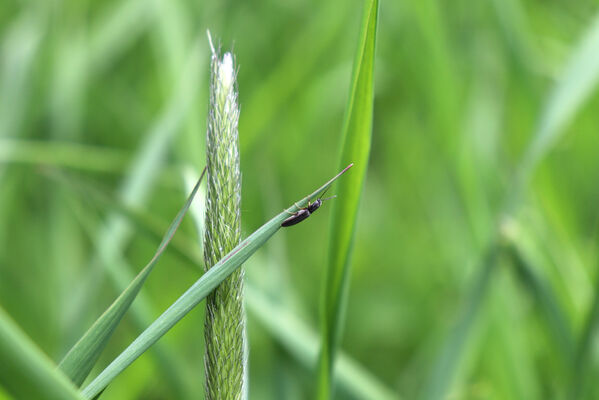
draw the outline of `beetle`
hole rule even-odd
[[[316,201],[312,203],[309,201],[307,207],[301,208],[296,213],[291,213],[290,212],[291,216],[284,220],[281,225],[282,227],[286,227],[294,225],[299,223],[306,219],[320,207],[324,201],[331,199],[336,197],[336,195],[323,199],[322,200],[322,196],[328,189],[328,187]]]

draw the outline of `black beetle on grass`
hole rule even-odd
[[[331,199],[336,197],[336,195],[323,199],[322,200],[322,196],[329,189],[327,188],[323,193],[314,203],[308,202],[308,206],[301,209],[294,213],[288,218],[283,221],[281,225],[282,227],[286,227],[294,225],[299,223],[306,219],[320,207],[324,201]]]

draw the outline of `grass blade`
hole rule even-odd
[[[599,14],[597,14],[591,26],[572,54],[563,73],[554,89],[544,110],[535,136],[527,151],[524,161],[524,176],[531,173],[535,165],[558,139],[565,126],[579,109],[592,92],[599,81]]]
[[[234,271],[270,238],[281,227],[281,223],[289,216],[289,212],[295,212],[326,189],[354,164],[350,164],[334,177],[313,193],[299,201],[288,209],[283,211],[266,223],[244,240],[209,270],[177,300],[120,354],[110,365],[83,390],[83,394],[88,398],[93,398],[98,394],[119,374],[142,354],[199,303],[215,288]]]
[[[551,288],[547,282],[537,275],[534,268],[522,253],[516,244],[512,244],[505,250],[511,260],[518,278],[522,284],[535,299],[544,313],[552,335],[555,341],[564,365],[570,365],[574,352],[574,341],[572,333],[564,312]]]
[[[48,399],[56,400],[83,399],[76,389],[62,373],[56,370],[55,366],[50,360],[27,336],[0,307],[0,361],[0,384],[17,399]]]
[[[329,263],[326,271],[321,319],[322,331],[322,346],[319,359],[318,386],[318,398],[323,399],[330,399],[332,391],[332,378],[334,359],[338,340],[343,324],[344,297],[348,289],[349,263],[354,235],[357,213],[369,158],[371,139],[374,91],[373,78],[378,9],[378,0],[366,0],[358,49],[354,63],[351,90],[346,112],[344,131],[344,142],[340,164],[344,165],[351,160],[356,163],[357,171],[348,179],[339,185],[337,193],[343,201],[338,202],[333,210],[330,240]]]
[[[153,257],[150,261],[131,283],[73,347],[58,366],[77,386],[81,385],[93,367],[115,329],[134,299],[175,233],[194,198],[204,174],[203,172],[184,206],[173,221]]]
[[[148,351],[150,360],[154,364],[156,373],[160,375],[160,380],[165,383],[172,398],[181,399],[193,399],[199,388],[193,382],[194,377],[191,369],[186,366],[182,359],[182,355],[166,342],[159,342]],[[130,213],[124,212],[124,216],[136,223],[135,227],[138,234],[147,234],[151,241],[157,245],[161,241],[164,234],[168,229],[169,221],[156,222],[153,215],[143,214],[138,212]],[[136,332],[142,332],[155,318],[153,307],[141,290],[127,312],[128,321],[132,324]],[[196,266],[201,265],[201,256],[196,255],[197,246],[189,246],[193,243],[187,244],[177,250],[178,242],[182,240],[192,242],[180,229],[169,244],[169,253],[182,258],[185,262],[190,264],[190,268],[197,270]],[[74,197],[77,193],[73,193],[73,197],[68,198],[70,206],[89,238],[93,238],[98,224],[84,209],[84,205],[88,204],[87,199]],[[114,255],[111,259],[103,261],[113,263],[120,269],[124,271],[133,271],[137,270],[122,255]],[[191,193],[199,177],[198,173],[195,178],[183,192]],[[106,201],[108,206],[114,205],[117,201],[105,195],[101,200]],[[128,277],[128,283],[134,279],[135,274],[124,274],[123,278]],[[201,184],[196,197],[203,198],[202,188]],[[194,201],[188,213],[199,203],[203,201]],[[98,188],[87,184],[99,194]],[[129,285],[123,284],[123,290]],[[73,180],[70,176],[69,184]]]
[[[101,190],[95,186],[77,178],[76,176],[63,174],[51,169],[44,172],[51,178],[63,184],[76,195],[83,199],[90,200],[95,203],[97,208],[103,208],[123,218],[135,228],[136,232],[145,234],[154,241],[160,242],[168,228],[168,222],[149,213],[130,206]],[[172,238],[169,244],[170,251],[187,263],[199,266],[203,265],[202,253],[198,250],[197,245],[193,239],[178,234]],[[103,262],[116,262],[122,265],[127,263],[119,255]],[[196,173],[196,178],[186,186],[192,192],[198,179]],[[190,205],[190,211],[200,203],[195,202]],[[93,232],[90,228],[89,236],[93,239]],[[201,186],[198,190],[201,196],[202,191]],[[130,275],[129,282],[134,278]],[[151,321],[148,320],[144,327]]]

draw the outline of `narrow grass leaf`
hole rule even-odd
[[[555,342],[555,349],[558,351],[564,365],[570,365],[574,352],[574,341],[572,333],[564,312],[549,284],[536,273],[535,269],[521,252],[517,245],[511,244],[506,250],[514,266],[517,277],[521,283],[535,299],[538,303],[549,325],[551,334]]]
[[[161,219],[157,218],[151,214],[142,211],[130,206],[99,189],[97,187],[82,180],[73,175],[68,175],[52,170],[43,171],[51,178],[56,180],[72,190],[74,194],[97,203],[97,207],[101,207],[109,210],[126,219],[127,223],[131,223],[135,228],[138,233],[148,235],[152,240],[161,241],[164,234],[168,229],[167,223]],[[198,250],[197,245],[191,238],[180,235],[175,235],[169,244],[170,251],[189,264],[200,266],[203,264],[202,253]],[[190,193],[194,189],[197,179],[196,179],[188,185]],[[198,202],[193,202],[189,208],[193,210],[194,206],[198,206]],[[201,186],[198,190],[200,197],[202,197],[202,189]],[[94,231],[90,230],[90,238],[93,238]],[[119,263],[124,262],[122,259]],[[129,280],[133,279],[132,275]]]
[[[134,299],[175,233],[193,200],[204,174],[202,174],[184,206],[179,212],[169,228],[152,259],[113,303],[91,327],[67,354],[58,366],[77,386],[81,385],[93,367],[118,324]]]
[[[57,370],[51,361],[27,336],[6,313],[1,307],[0,309],[0,384],[3,388],[17,399],[61,400],[84,399],[64,374]]]
[[[313,193],[299,201],[288,209],[283,211],[266,223],[244,240],[210,269],[159,317],[139,336],[82,391],[87,398],[93,398],[98,394],[119,374],[142,354],[199,303],[215,288],[267,241],[281,227],[281,223],[289,216],[289,212],[296,212],[310,200],[325,190],[354,164],[350,164],[334,177]]]
[[[576,46],[562,74],[552,92],[541,116],[538,128],[525,156],[523,174],[527,177],[532,171],[536,164],[559,138],[565,126],[580,108],[593,91],[599,81],[599,14],[597,14],[587,32]]]
[[[198,389],[194,383],[191,371],[183,361],[184,356],[173,349],[169,343],[163,342],[156,344],[149,352],[156,371],[161,375],[161,379],[166,384],[165,388],[173,399],[188,399],[193,398]],[[133,304],[127,312],[129,320],[136,332],[142,332],[151,322],[155,318],[148,302],[141,301],[144,293],[140,290]],[[66,198],[68,205],[87,234],[89,238],[93,238],[98,222],[87,210],[88,202],[84,199],[78,199],[73,195]],[[144,223],[136,224],[137,231],[144,234],[148,231],[155,230],[151,238],[152,242],[159,243],[168,228],[168,223],[161,223],[157,226],[144,224],[148,218],[143,218]],[[113,262],[121,269],[128,271],[135,270],[124,257],[124,255],[115,255],[109,262]],[[184,236],[179,230],[169,244],[169,253],[177,253],[175,249],[177,240]],[[190,193],[198,179],[199,174],[184,192]],[[202,197],[202,188],[201,184],[195,198]],[[193,209],[193,205],[202,202],[194,201],[188,213]],[[133,274],[128,278],[129,283],[135,278]],[[200,265],[201,261],[197,264],[194,259],[191,265]],[[186,257],[193,257],[185,253]],[[194,254],[191,250],[188,254]]]
[[[332,393],[332,379],[334,359],[338,340],[343,324],[344,297],[348,290],[348,282],[350,259],[359,204],[367,168],[371,143],[374,89],[373,77],[378,10],[378,0],[366,0],[364,14],[356,57],[354,62],[350,95],[346,112],[344,130],[344,141],[341,158],[341,166],[351,161],[356,163],[357,171],[339,185],[337,193],[341,200],[335,206],[333,212],[330,239],[329,264],[326,270],[321,321],[322,341],[319,361],[318,384],[318,398],[329,399]]]

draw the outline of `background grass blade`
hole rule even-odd
[[[178,399],[193,399],[201,386],[193,381],[197,378],[186,364],[181,361],[182,357],[172,344],[165,341],[157,344],[150,349],[148,360],[154,367],[161,380],[165,382],[169,395]],[[155,222],[155,215],[150,216],[139,212],[132,212],[124,206],[120,207],[116,204],[116,200],[100,195],[98,190],[86,190],[82,193],[98,193],[104,207],[108,206],[119,212],[134,224],[139,234],[146,235],[154,243],[159,244],[170,223],[166,221]],[[144,290],[139,292],[134,302],[127,312],[126,318],[134,326],[135,332],[140,333],[154,320],[156,315],[147,300],[148,294],[152,289],[145,285]],[[173,254],[192,266],[202,265],[201,254],[197,255],[197,248],[190,238],[185,238],[180,228],[169,244],[168,255]],[[94,238],[95,229],[94,218],[85,213],[85,206],[90,203],[83,198],[71,197],[69,203],[90,240]],[[109,260],[104,261],[114,263],[121,269],[128,271],[136,270],[124,255],[116,255]],[[134,388],[130,388],[123,391],[110,392],[112,396],[118,398],[135,396],[137,392]],[[172,276],[173,263],[163,259],[166,268],[159,269],[163,276]],[[197,175],[185,192],[190,193],[198,179]],[[110,341],[118,349],[118,336]],[[195,195],[202,197],[202,185]],[[161,281],[160,277],[155,277],[154,284]],[[194,201],[190,208],[197,204],[202,202]],[[134,280],[134,275],[130,275],[129,281]],[[182,245],[181,240],[190,242]],[[71,178],[68,183],[73,183]]]
[[[169,222],[149,213],[129,206],[91,184],[79,179],[74,175],[66,175],[50,170],[47,175],[63,184],[82,200],[91,200],[98,209],[105,208],[124,218],[136,229],[138,233],[142,233],[158,243],[163,239],[164,234],[169,228]],[[169,243],[170,252],[175,254],[187,263],[199,266],[203,265],[202,253],[198,250],[197,245],[193,239],[182,235],[177,235],[172,237]],[[185,186],[191,194],[199,179],[195,173],[196,179]],[[197,205],[202,202],[193,202],[190,206],[191,211]],[[90,238],[93,238],[93,229],[88,229]],[[128,264],[122,257],[118,262]],[[202,194],[201,185],[198,189],[201,198]],[[130,266],[127,270],[133,270]],[[130,281],[134,278],[131,276]],[[144,327],[150,322],[149,320]]]
[[[518,278],[522,284],[535,299],[538,303],[544,314],[557,348],[562,358],[564,365],[569,365],[572,361],[574,350],[574,341],[570,326],[560,305],[549,284],[538,275],[533,267],[523,254],[516,244],[512,244],[504,250],[510,258]]]
[[[193,190],[184,206],[180,211],[170,226],[152,259],[136,277],[127,288],[90,328],[85,334],[66,355],[58,366],[77,386],[81,385],[93,367],[112,334],[139,291],[175,233],[193,200],[204,174],[203,173]]]
[[[283,211],[269,221],[244,240],[209,270],[176,301],[157,319],[98,376],[82,391],[87,398],[93,398],[99,393],[120,373],[142,354],[199,303],[216,287],[233,272],[272,236],[281,227],[281,223],[289,216],[288,212],[294,212],[325,190],[353,165],[351,164],[313,193],[299,201],[288,209]]]
[[[356,165],[356,171],[339,185],[337,192],[340,199],[333,209],[330,239],[329,266],[326,270],[321,317],[322,341],[319,361],[318,384],[318,398],[323,399],[331,398],[333,384],[332,379],[334,360],[338,339],[342,330],[345,299],[347,293],[351,251],[359,205],[368,163],[371,139],[374,92],[373,74],[378,13],[378,0],[367,0],[365,4],[364,14],[356,57],[354,63],[350,95],[346,111],[341,162],[341,166],[353,161]]]
[[[0,385],[17,399],[63,400],[76,399],[83,399],[76,389],[61,372],[56,370],[55,366],[47,357],[27,336],[0,307]]]
[[[599,14],[597,14],[587,33],[581,40],[573,52],[557,84],[554,88],[544,109],[534,139],[529,147],[524,160],[524,173],[529,175],[536,164],[553,144],[557,141],[565,126],[580,108],[593,91],[599,80]]]

